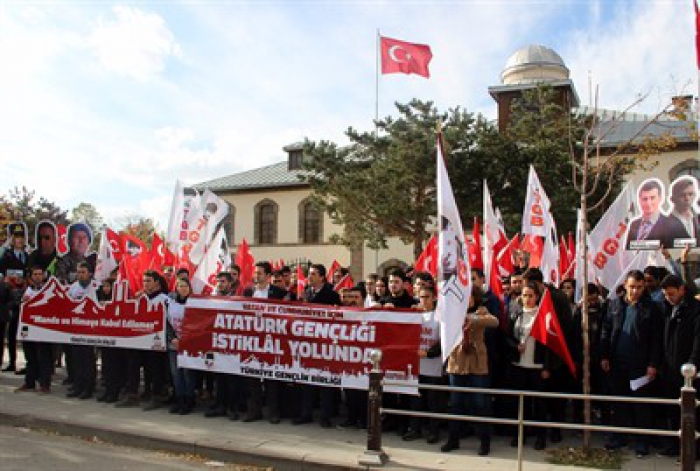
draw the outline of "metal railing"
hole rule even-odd
[[[419,389],[434,390],[448,392],[471,393],[518,397],[518,419],[512,419],[413,411],[387,408],[382,407],[383,386],[406,386],[401,382],[384,380],[384,375],[380,368],[381,352],[376,350],[372,355],[373,368],[369,375],[367,446],[364,455],[360,458],[359,463],[368,466],[381,466],[388,460],[388,456],[382,448],[382,435],[381,418],[382,414],[476,422],[518,426],[518,440],[517,453],[518,471],[522,470],[524,427],[541,427],[602,432],[660,436],[680,438],[680,455],[681,471],[690,471],[695,469],[696,450],[695,443],[700,434],[696,432],[696,409],[699,405],[692,382],[696,375],[696,367],[690,364],[683,365],[681,372],[686,382],[681,389],[679,399],[641,398],[617,396],[553,393],[530,391],[447,386],[428,384],[418,384]],[[680,431],[654,429],[631,428],[602,425],[525,420],[524,415],[524,397],[532,397],[552,399],[567,399],[680,406]]]

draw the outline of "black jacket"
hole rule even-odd
[[[512,303],[512,307],[505,336],[506,357],[509,362],[518,362],[520,355],[517,348],[520,344],[520,339],[516,336],[515,327],[518,320],[523,314],[523,306],[519,303]],[[535,344],[534,363],[542,364],[545,370],[552,370],[556,355],[545,346],[536,341]]]
[[[700,302],[693,297],[692,293],[686,291],[686,296],[673,314],[673,306],[665,302],[666,317],[664,328],[664,351],[663,374],[670,379],[673,378],[677,382],[682,380],[680,369],[683,364],[691,363],[700,368]]]
[[[396,308],[411,308],[418,303],[415,298],[410,295],[405,289],[401,296],[395,297],[391,295],[380,298],[379,302],[383,305],[388,303],[392,304]]]
[[[9,322],[11,318],[10,312],[13,308],[14,300],[9,285],[3,281],[0,281],[0,322]]]
[[[271,284],[270,283],[268,293],[268,299],[283,300],[287,295],[287,291]],[[252,298],[255,291],[255,287],[247,287],[243,292],[243,296]]]
[[[646,292],[637,303],[637,315],[635,325],[633,330],[639,347],[635,353],[632,367],[636,370],[644,370],[648,367],[660,368],[663,360],[663,314],[658,304]],[[624,324],[627,304],[623,297],[617,297],[610,302],[601,333],[601,359],[610,361],[614,364],[616,347]]]
[[[304,296],[305,301],[309,303],[331,305],[340,305],[340,295],[334,290],[332,285],[326,282],[318,292],[314,293],[310,286],[305,289]]]
[[[666,248],[673,248],[674,235],[688,235],[683,224],[677,218],[673,218],[661,214],[645,239],[650,241],[657,240]],[[635,219],[631,222],[627,237],[626,248],[630,251],[631,242],[638,240],[637,236],[642,222],[642,216]]]

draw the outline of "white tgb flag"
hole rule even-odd
[[[611,205],[590,234],[590,259],[594,267],[596,277],[602,285],[609,290],[614,291],[617,281],[635,256],[634,252],[625,250],[625,237],[629,223],[635,214],[635,206],[634,202],[635,192],[634,185],[630,182],[625,186],[620,194]]]
[[[183,221],[186,211],[184,189],[182,182],[177,179],[175,186],[170,212],[168,227],[166,235],[166,243],[167,245],[173,253],[178,253],[180,245],[180,235],[183,228]]]
[[[485,268],[484,272],[487,274],[487,281],[493,257],[494,248],[499,252],[506,246],[508,242],[501,216],[499,211],[494,209],[491,197],[486,180],[484,180],[483,200],[484,242],[483,242],[485,251],[484,260]]]
[[[196,237],[191,237],[192,243],[189,252],[189,257],[193,264],[199,264],[203,257],[218,225],[228,214],[229,210],[229,206],[227,202],[210,191],[207,188],[201,196],[200,207],[195,216],[198,218],[194,221],[194,226],[189,227],[191,232],[196,231]]]
[[[469,256],[461,221],[445,165],[440,139],[438,136],[437,155],[437,191],[439,234],[438,243],[438,280],[439,286],[436,316],[440,323],[442,354],[443,361],[447,359],[451,352],[463,340],[463,326],[471,295],[471,275],[469,263]]]
[[[192,290],[194,294],[211,294],[216,289],[216,277],[219,272],[230,270],[231,260],[228,244],[223,227],[219,229],[208,248],[192,279]]]
[[[547,237],[547,219],[552,219],[551,214],[551,203],[542,186],[533,166],[531,164],[529,171],[526,198],[522,222],[522,234]]]
[[[103,230],[101,235],[96,264],[96,267],[94,275],[95,280],[99,282],[109,278],[111,274],[118,266],[111,244],[106,235],[106,230]]]

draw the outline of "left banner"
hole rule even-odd
[[[53,276],[36,295],[22,304],[18,331],[18,335],[21,340],[105,347],[129,348],[143,350],[166,350],[165,324],[166,308],[163,302],[150,302],[146,296],[127,300],[127,282],[114,284],[114,300],[103,304],[88,296],[80,300],[72,300],[68,295],[69,288],[62,285]]]
[[[369,354],[376,349],[382,350],[381,366],[386,378],[406,385],[385,388],[390,392],[416,393],[419,371],[419,359],[422,313],[415,311],[348,308],[261,299],[192,297],[188,300],[179,345],[178,365],[185,368],[325,386],[367,389],[369,372],[372,366]]]

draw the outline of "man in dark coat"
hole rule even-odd
[[[248,410],[243,422],[250,422],[260,420],[263,416],[262,411],[263,399],[265,399],[268,407],[269,421],[274,424],[280,423],[280,382],[276,380],[264,380],[257,378],[247,378],[248,390]],[[287,291],[271,284],[272,268],[270,262],[258,262],[255,266],[253,277],[254,286],[245,289],[243,293],[244,297],[281,300],[287,296]]]
[[[624,285],[625,294],[611,301],[603,327],[601,337],[601,368],[605,373],[609,373],[611,387],[613,395],[622,396],[646,397],[653,396],[659,368],[663,360],[663,314],[659,304],[653,300],[646,290],[643,273],[638,270],[632,270],[627,274]],[[653,428],[652,408],[645,404],[632,404],[613,402],[614,425],[624,427]],[[637,457],[641,458],[649,453],[649,436],[637,436],[635,449]],[[618,449],[624,446],[624,438],[615,434],[605,446],[609,449]],[[644,382],[635,390],[631,390],[631,380]]]
[[[694,296],[695,290],[685,284],[678,275],[669,275],[660,283],[665,297],[665,310],[664,341],[663,345],[664,359],[661,367],[660,378],[664,397],[678,399],[684,381],[680,371],[682,366],[687,363],[700,367],[700,303]],[[678,407],[668,407],[668,420],[669,430],[680,430]],[[673,438],[661,454],[665,456],[677,456],[679,449],[678,439]]]
[[[301,411],[299,416],[293,420],[293,424],[297,425],[312,422],[312,414],[316,395],[320,393],[320,402],[321,410],[320,425],[324,428],[328,428],[332,427],[331,417],[333,416],[335,392],[332,388],[319,386],[304,385],[301,389],[302,399]],[[331,305],[340,305],[340,300],[339,294],[333,290],[333,286],[326,282],[326,269],[324,265],[320,264],[312,264],[309,270],[307,287],[304,293],[304,299],[307,303]]]
[[[676,218],[672,218],[661,213],[662,191],[660,183],[652,179],[643,184],[640,188],[638,196],[638,204],[642,213],[640,217],[631,221],[627,237],[626,246],[627,250],[636,249],[658,249],[661,244],[668,249],[673,247],[674,234],[685,233],[685,228]],[[644,241],[649,241],[651,245],[647,245]],[[658,241],[654,245],[653,241]]]

